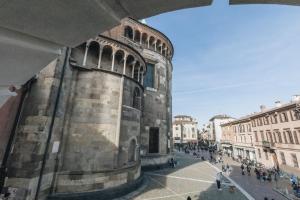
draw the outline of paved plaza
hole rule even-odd
[[[266,197],[270,200],[272,199],[277,200],[281,200],[287,199],[274,190],[272,189],[276,187],[276,183],[274,181],[270,182],[268,181],[264,182],[257,179],[253,169],[251,171],[251,176],[245,175],[241,175],[241,170],[240,166],[241,164],[232,160],[231,158],[225,157],[224,158],[224,164],[228,163],[231,167],[232,168],[232,172],[229,176],[230,178],[236,182],[244,189],[255,199],[259,200],[264,198],[265,197]],[[217,164],[216,166],[221,169],[221,164]],[[288,187],[288,185],[285,186]]]
[[[216,185],[215,178],[217,171],[211,164],[206,161],[202,161],[193,157],[193,156],[181,153],[177,153],[176,158],[179,162],[175,169],[167,169],[148,172],[145,173],[148,182],[147,186],[141,193],[134,197],[126,198],[121,199],[144,200],[186,200],[189,195],[193,200],[220,200],[218,199],[227,200],[242,200],[247,199],[240,191],[236,189],[234,193],[229,192],[227,185],[223,186],[223,191],[218,191]]]

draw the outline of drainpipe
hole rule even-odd
[[[48,136],[47,139],[45,150],[43,155],[42,164],[39,176],[36,193],[35,196],[35,200],[38,200],[40,190],[42,181],[43,175],[45,168],[48,155],[48,151],[49,149],[52,136],[55,119],[59,102],[60,95],[63,83],[64,76],[67,63],[67,60],[69,52],[69,48],[67,47],[66,47],[62,69],[59,85],[55,101],[55,103],[51,119]]]
[[[0,170],[0,193],[1,195],[5,183],[5,179],[7,174],[7,166],[9,155],[12,149],[14,140],[16,133],[17,127],[19,123],[21,117],[22,109],[23,111],[23,106],[25,102],[25,100],[28,95],[27,95],[31,87],[31,85],[35,78],[31,78],[22,88],[22,92],[20,101],[18,107],[15,119],[13,125],[10,135],[4,155],[1,165]]]

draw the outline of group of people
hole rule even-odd
[[[251,174],[251,166],[248,164],[246,164],[242,163],[241,167],[242,175],[245,175],[245,172],[246,170],[249,177]]]
[[[273,177],[274,181],[278,181],[277,180],[278,173],[272,170],[261,169],[255,168],[254,171],[258,180],[264,181],[268,181],[271,182],[272,180],[272,176],[274,177],[274,179]]]

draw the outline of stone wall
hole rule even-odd
[[[42,163],[45,153],[46,153],[47,163],[43,175],[43,181],[41,185],[41,197],[50,190],[54,168],[56,154],[51,152],[54,140],[60,136],[56,135],[60,133],[61,121],[64,115],[63,109],[56,113],[56,122],[53,127],[54,133],[52,139],[49,144],[49,151],[46,152],[46,146],[54,110],[58,89],[64,57],[63,54],[60,58],[54,61],[41,71],[37,80],[32,85],[28,92],[28,96],[25,101],[20,123],[18,125],[16,136],[12,153],[9,160],[8,172],[6,186],[16,188],[19,199],[34,199],[41,170]],[[60,98],[64,98],[62,94]]]
[[[171,150],[170,141],[172,133],[171,122],[172,124],[172,98],[171,96],[172,66],[170,62],[162,56],[150,50],[144,49],[143,51],[143,55],[149,63],[155,64],[155,75],[154,88],[145,88],[144,99],[144,112],[142,121],[141,142],[141,147],[143,154],[143,159],[147,159],[141,164],[144,166],[151,163],[157,165],[166,163],[167,159],[157,159],[153,160],[153,163],[148,160],[155,157],[148,155],[150,158],[146,158],[149,151],[149,133],[150,127],[159,127],[159,150],[158,155],[165,155],[168,159],[168,155]]]
[[[162,33],[148,26],[130,18],[125,18],[120,25],[104,33],[105,36],[111,37],[124,43],[129,45],[138,51],[145,59],[148,62],[155,65],[155,73],[154,88],[145,88],[144,93],[143,110],[141,132],[141,149],[142,159],[146,159],[142,163],[143,166],[149,164],[163,164],[167,161],[168,155],[172,150],[171,142],[172,140],[172,98],[171,94],[172,84],[172,65],[171,61],[173,53],[173,48],[169,39]],[[159,129],[159,152],[154,155],[149,155],[149,131],[151,127]],[[131,38],[125,35],[126,26],[132,28],[134,36]],[[165,44],[166,52],[159,50],[162,46],[152,44],[160,41],[163,46]],[[160,159],[163,155],[167,159]],[[155,158],[156,156],[160,157],[159,159]],[[152,158],[154,162],[150,162]]]
[[[18,109],[20,103],[23,90],[21,88],[17,93],[18,93],[18,95],[14,97],[10,97],[5,103],[5,104],[0,107],[0,167],[2,162],[10,135],[13,128],[13,124],[14,124]]]
[[[68,111],[70,114],[66,123],[68,127],[64,133],[65,141],[62,154],[62,161],[61,168],[57,176],[57,182],[55,191],[58,193],[68,193],[92,191],[114,187],[134,181],[140,176],[140,166],[138,160],[131,162],[128,161],[128,150],[131,139],[135,139],[139,138],[140,122],[140,111],[133,108],[127,104],[132,101],[132,92],[135,87],[141,87],[131,79],[125,78],[115,73],[110,73],[100,70],[94,70],[88,71],[75,69],[73,80],[74,82],[71,92],[71,97],[68,104],[73,106]],[[122,108],[122,116],[118,116],[121,114],[120,105]],[[124,102],[122,107],[122,98]],[[117,127],[120,123],[120,128]]]

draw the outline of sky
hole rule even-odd
[[[175,52],[173,59],[173,87],[172,91],[173,97],[173,116],[180,114],[191,115],[198,120],[199,126],[208,122],[211,117],[218,114],[226,114],[238,118],[258,111],[261,104],[269,108],[274,107],[274,102],[279,100],[287,104],[293,95],[300,94],[300,7],[272,5],[248,5],[230,6],[226,0],[215,0],[212,6],[181,10],[163,14],[146,19],[147,24],[159,30],[169,37],[174,46]]]

